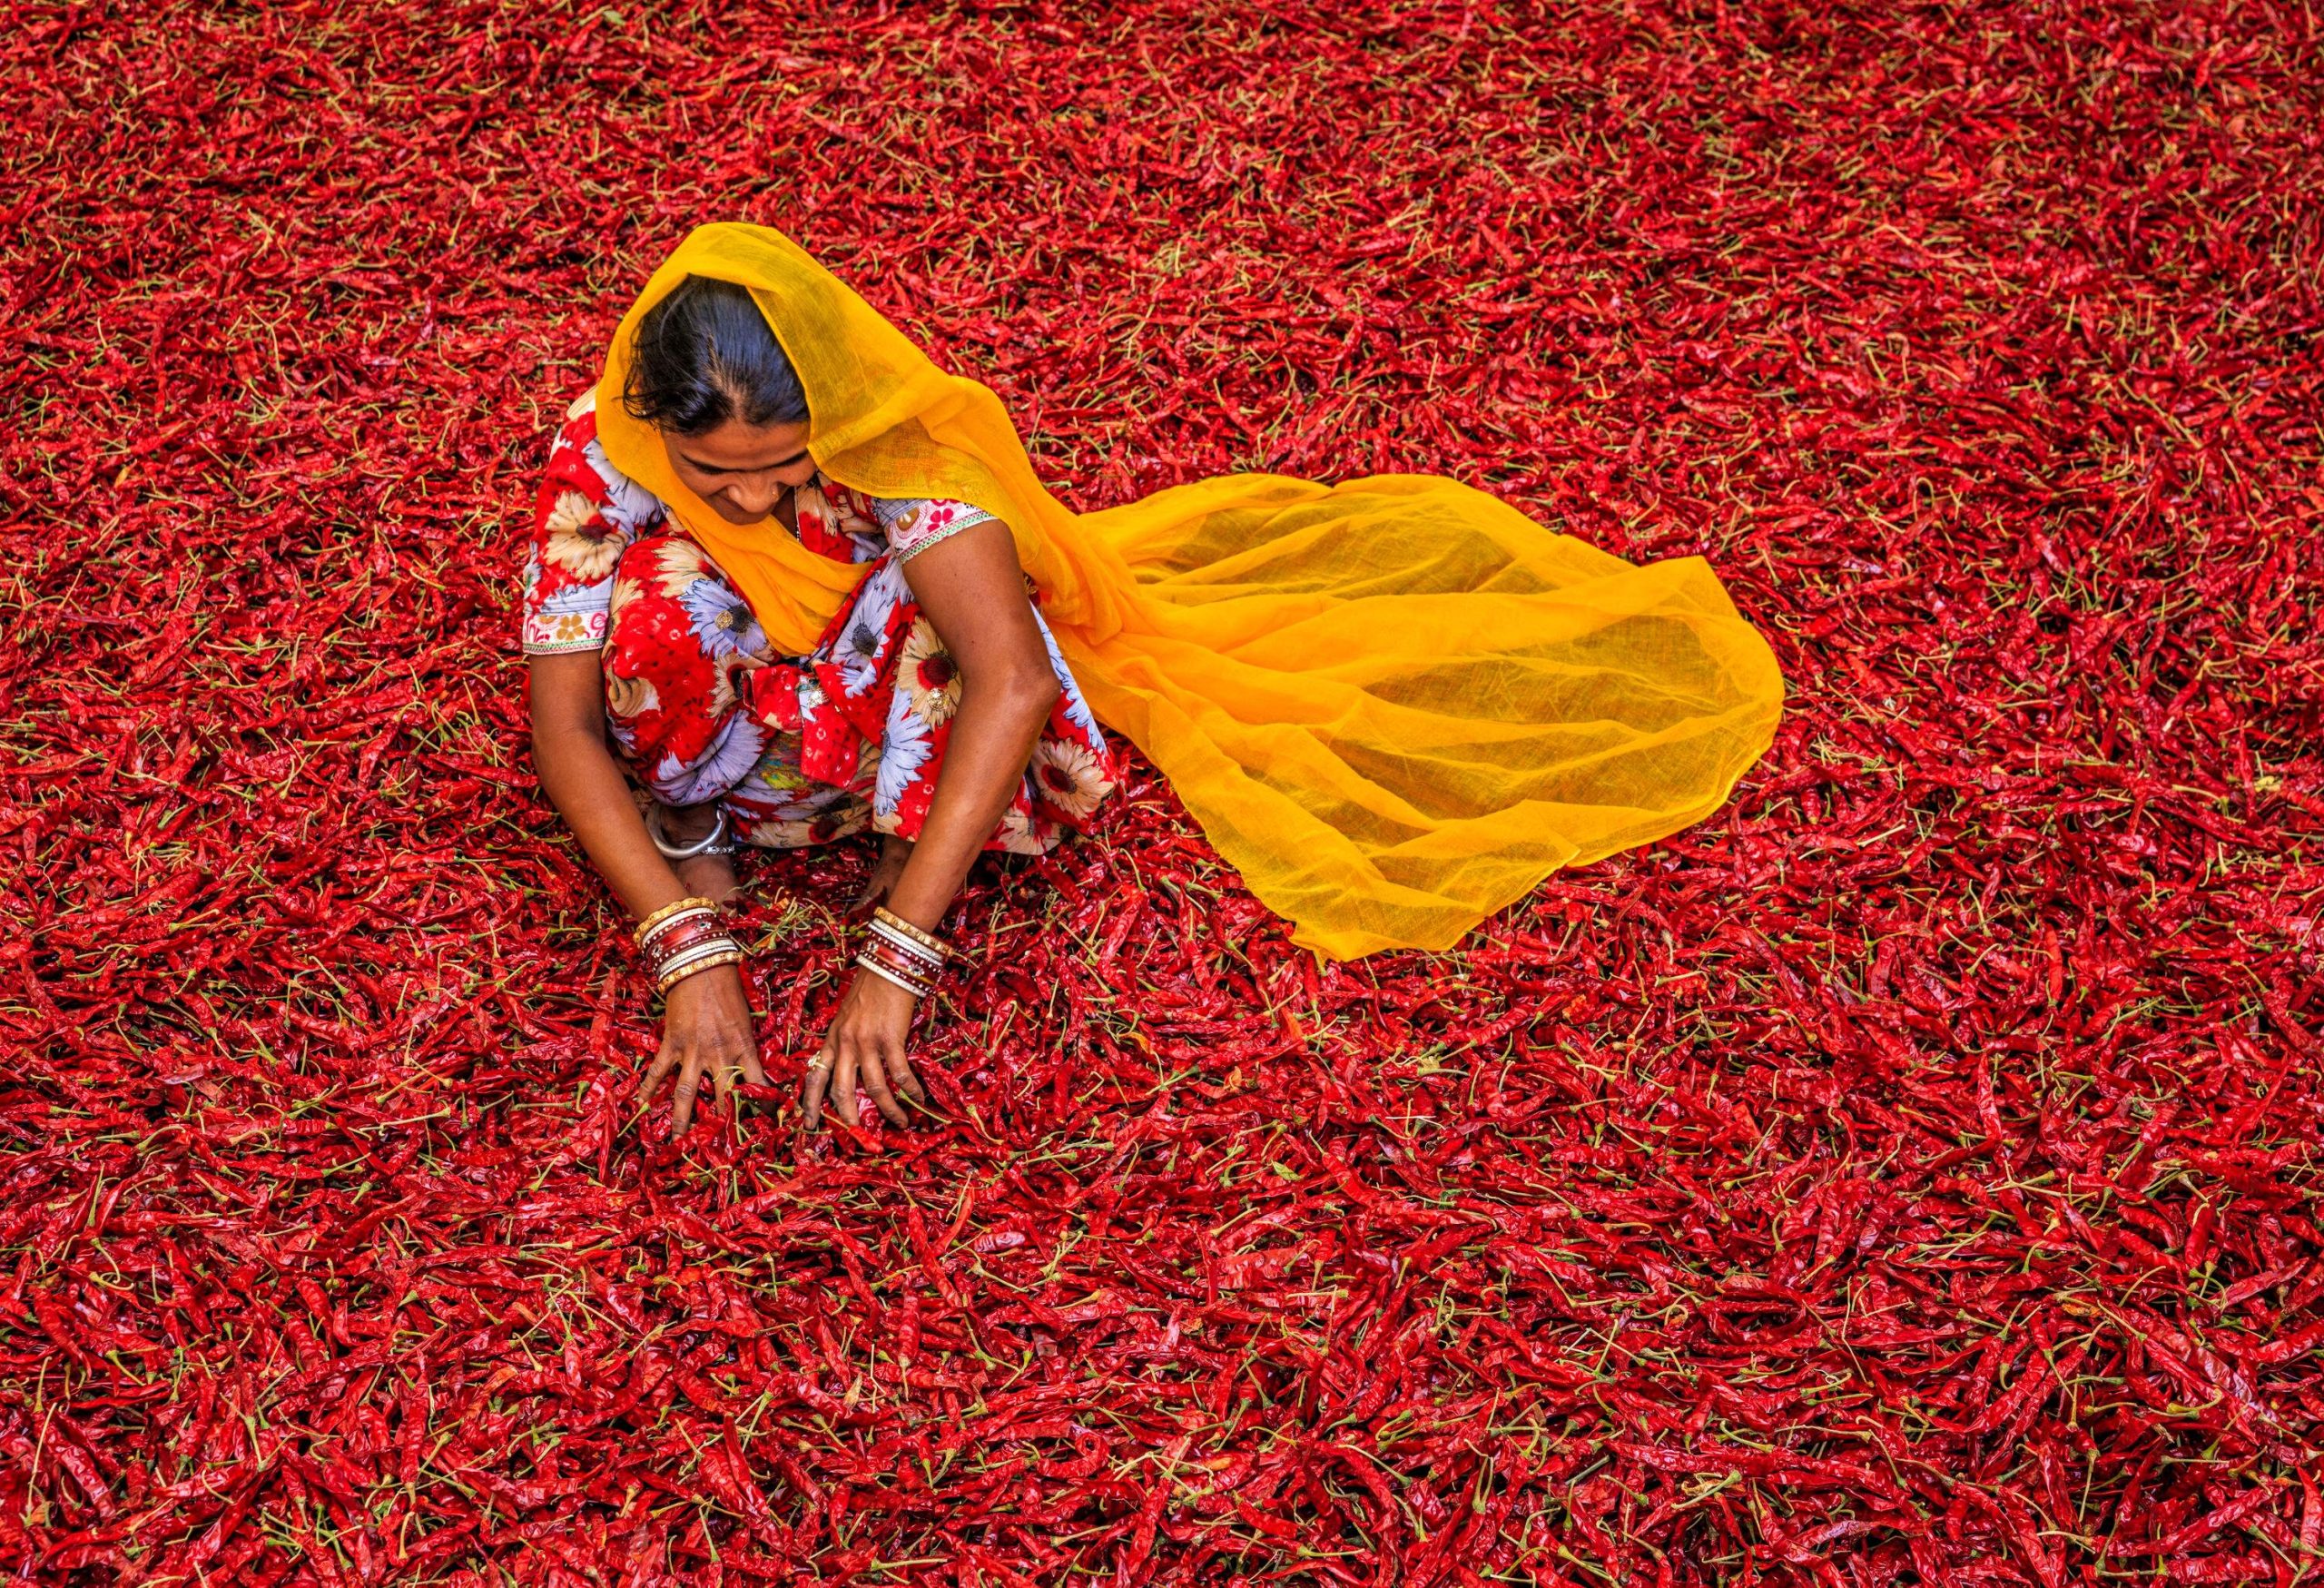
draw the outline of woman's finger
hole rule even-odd
[[[826,1046],[807,1067],[803,1097],[803,1129],[812,1132],[821,1123],[824,1099],[832,1081],[834,1061],[831,1050]]]
[[[744,1080],[752,1088],[763,1088],[769,1084],[754,1042],[745,1052],[743,1071]]]
[[[887,1059],[887,1069],[891,1086],[905,1095],[915,1104],[925,1108],[927,1101],[925,1091],[909,1061],[907,1053],[902,1048],[890,1050]]]
[[[714,1091],[715,1105],[722,1111],[732,1112],[735,1080],[742,1073],[740,1065],[732,1058],[722,1056],[709,1061],[704,1067],[711,1078]]]
[[[836,1056],[832,1070],[832,1098],[835,1111],[842,1123],[852,1129],[859,1128],[860,1120],[855,1056],[852,1047],[840,1046],[835,1049]]]
[[[684,1043],[665,1037],[659,1044],[656,1054],[643,1080],[638,1096],[642,1107],[656,1095],[663,1081],[678,1061],[682,1054]]]
[[[883,1055],[876,1050],[861,1053],[858,1069],[862,1085],[869,1091],[881,1114],[891,1124],[901,1127],[908,1123],[908,1117],[890,1089]]]
[[[702,1060],[697,1054],[689,1054],[680,1070],[675,1090],[674,1118],[674,1133],[682,1137],[690,1128],[702,1076]]]

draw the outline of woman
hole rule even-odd
[[[736,1074],[764,1083],[733,942],[707,929],[711,911],[736,892],[734,840],[783,848],[876,830],[884,846],[858,909],[879,908],[923,932],[937,926],[980,848],[1039,854],[1086,822],[1114,785],[1112,755],[1031,602],[1007,530],[985,511],[959,501],[875,499],[822,478],[807,450],[807,406],[797,378],[745,288],[693,276],[639,321],[622,401],[630,415],[655,426],[673,474],[728,524],[778,526],[820,555],[868,568],[810,656],[779,660],[743,597],[699,546],[674,528],[665,505],[613,467],[597,440],[595,391],[575,401],[553,447],[526,573],[523,646],[531,658],[533,738],[542,784],[625,906],[666,933],[699,918],[704,952],[667,988],[664,1040],[647,1090],[676,1072],[675,1127],[685,1130],[704,1074],[724,1101]],[[921,1098],[903,1046],[916,997],[908,936],[894,965],[877,958],[852,982],[833,1020],[807,1105],[812,1125],[828,1076],[841,1117],[854,1124],[860,1088],[896,1124],[906,1118],[897,1097]],[[640,817],[607,746],[654,801]]]
[[[1552,871],[1666,834],[1709,814],[1770,742],[1782,695],[1774,659],[1699,558],[1636,567],[1554,534],[1481,493],[1433,477],[1378,476],[1329,487],[1262,474],[1211,479],[1084,517],[1048,495],[991,392],[940,370],[780,232],[723,223],[699,228],[655,275],[615,333],[599,385],[570,409],[540,493],[524,612],[542,784],[626,907],[665,1003],[663,1043],[646,1090],[675,1073],[676,1128],[686,1129],[704,1076],[724,1102],[738,1078],[764,1083],[732,941],[716,913],[734,886],[733,842],[786,846],[874,831],[882,841],[857,970],[805,1077],[809,1128],[826,1098],[851,1126],[865,1094],[893,1122],[921,1095],[905,1050],[913,1009],[939,982],[952,952],[938,928],[980,849],[1041,853],[1089,821],[1117,775],[1100,720],[1145,752],[1256,895],[1291,922],[1295,942],[1337,958],[1397,946],[1443,948]]]

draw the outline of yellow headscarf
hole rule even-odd
[[[659,498],[736,583],[783,655],[811,650],[862,570],[812,552],[773,522],[731,526],[675,478],[657,432],[621,405],[638,319],[691,274],[747,287],[799,374],[811,409],[809,449],[826,477],[877,497],[960,498],[1006,521],[1067,661],[1100,721],[1138,745],[1258,899],[1292,923],[1294,941],[1335,959],[1401,946],[1441,951],[1551,873],[1673,833],[1713,812],[1770,743],[1783,697],[1776,660],[1699,557],[1636,567],[1543,528],[1499,500],[1441,477],[1373,475],[1330,487],[1272,474],[1213,478],[1107,510],[1077,515],[1043,488],[1001,403],[983,384],[940,371],[897,330],[782,232],[723,222],[697,228],[651,278],[616,331],[597,391],[598,435],[613,465]]]

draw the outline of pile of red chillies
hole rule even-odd
[[[242,8],[34,5],[1,40],[15,135],[1,141],[0,870],[0,1568],[40,1583],[2020,1583],[2311,1582],[2324,1558],[2324,1240],[2318,1225],[2324,842],[2323,582],[2315,18],[2282,5],[1844,7],[1044,4],[832,13],[453,4]],[[1676,839],[1551,881],[1452,952],[1318,967],[1244,891],[1147,768],[1095,841],[978,873],[942,930],[966,952],[921,1050],[941,1125],[801,1143],[797,1081],[850,968],[831,917],[867,866],[854,848],[757,858],[745,924],[773,1081],[762,1116],[677,1140],[635,1094],[655,1032],[626,923],[532,784],[512,614],[519,539],[547,433],[645,269],[705,218],[789,230],[943,360],[999,390],[1060,493],[1087,508],[1226,470],[1448,472],[1631,558],[1704,555],[1778,649],[1792,694],[1781,736],[1725,810]]]

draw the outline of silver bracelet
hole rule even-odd
[[[735,853],[735,846],[729,841],[729,825],[724,807],[721,805],[715,810],[713,828],[707,835],[691,845],[678,846],[668,842],[662,832],[660,817],[663,807],[657,803],[646,812],[645,824],[650,838],[660,853],[669,860],[682,860],[704,855],[725,857]]]

